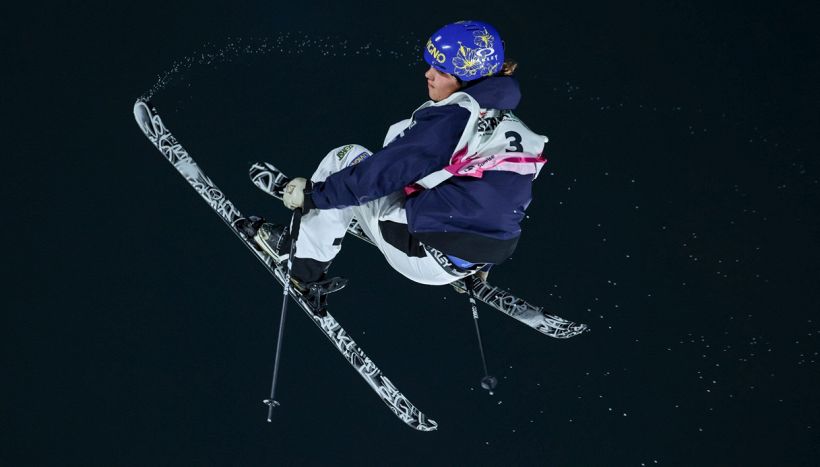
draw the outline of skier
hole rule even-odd
[[[288,209],[302,209],[303,214],[290,273],[295,286],[302,291],[325,278],[330,263],[338,253],[348,225],[354,218],[396,271],[418,283],[438,286],[475,274],[485,281],[490,267],[508,259],[516,248],[521,232],[519,224],[531,200],[531,184],[546,161],[541,155],[546,138],[532,132],[512,113],[521,99],[518,82],[512,76],[517,64],[504,58],[504,47],[498,32],[487,22],[461,21],[444,26],[430,37],[422,53],[430,68],[425,72],[429,98],[409,119],[390,126],[382,149],[375,152],[351,143],[328,152],[310,179],[293,178],[284,189],[283,202]],[[290,250],[289,227],[259,222],[254,224],[255,240],[267,253],[286,259]]]

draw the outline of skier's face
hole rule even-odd
[[[430,99],[437,102],[445,99],[455,92],[460,88],[460,84],[455,76],[437,70],[431,66],[425,73],[425,76],[427,80],[428,92]]]

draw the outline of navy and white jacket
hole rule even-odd
[[[435,187],[415,193],[407,198],[405,206],[410,236],[444,253],[470,262],[499,264],[511,256],[521,235],[520,223],[531,200],[532,176],[503,171],[487,171],[482,178],[452,177]],[[307,208],[328,209],[359,205],[397,191],[448,165],[468,121],[470,112],[456,104],[421,109],[414,114],[415,124],[405,131],[403,135],[359,163],[329,176],[324,182],[315,183],[312,192],[305,202]],[[518,106],[521,96],[517,81],[511,77],[490,77],[462,90],[475,99],[482,108],[512,110]]]

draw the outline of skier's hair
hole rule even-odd
[[[518,66],[518,62],[512,59],[505,59],[501,71],[497,74],[500,76],[513,76]]]
[[[512,76],[516,70],[518,66],[518,62],[512,59],[506,59],[500,71],[492,76]],[[472,86],[482,81],[488,77],[479,78],[478,80],[466,81],[461,80],[458,76],[453,75],[456,79],[460,86],[460,89],[464,89]]]

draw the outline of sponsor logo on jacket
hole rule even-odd
[[[520,121],[509,111],[504,111],[499,114],[491,116],[486,116],[486,111],[478,120],[476,124],[477,126],[477,132],[482,136],[492,133],[502,121],[509,121],[516,122]]]

